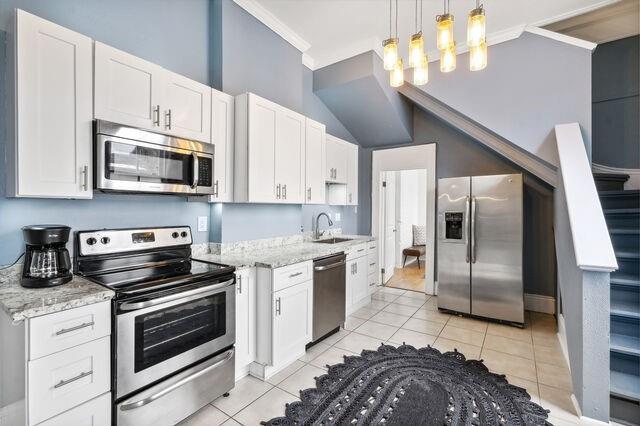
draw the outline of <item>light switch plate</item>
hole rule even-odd
[[[207,232],[208,230],[208,217],[206,216],[200,216],[199,215],[197,224],[198,232]]]
[[[341,222],[341,213],[336,212],[335,215],[335,221],[339,222],[340,220]]]

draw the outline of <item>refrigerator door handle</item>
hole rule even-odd
[[[465,234],[466,256],[466,263],[470,263],[470,257],[469,234],[469,225],[470,203],[470,197],[466,195],[465,208],[465,223],[464,228]]]
[[[477,211],[476,198],[474,195],[471,202],[471,262],[476,264],[476,229]]]

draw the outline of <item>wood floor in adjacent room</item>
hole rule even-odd
[[[405,290],[424,292],[425,282],[424,284],[425,274],[425,265],[422,260],[420,270],[418,267],[418,263],[416,261],[407,264],[405,268],[396,268],[393,276],[385,285],[385,287],[397,288]]]

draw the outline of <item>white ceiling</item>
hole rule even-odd
[[[291,30],[311,46],[306,52],[315,62],[315,68],[327,65],[379,46],[382,40],[389,37],[389,0],[236,0],[239,4],[249,2],[256,3],[284,26],[285,30]],[[487,33],[493,34],[507,31],[513,27],[525,25],[544,25],[617,2],[613,0],[483,0],[487,18]],[[398,35],[401,41],[401,53],[406,59],[408,38],[415,30],[415,0],[398,0]],[[423,10],[423,31],[425,35],[427,52],[435,48],[435,15],[442,13],[443,0],[422,0]],[[450,9],[455,18],[455,34],[459,47],[464,44],[466,37],[466,18],[469,11],[475,7],[475,0],[450,0]]]

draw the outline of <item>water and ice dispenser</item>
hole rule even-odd
[[[463,212],[445,212],[445,239],[450,240],[461,240],[463,237]]]

